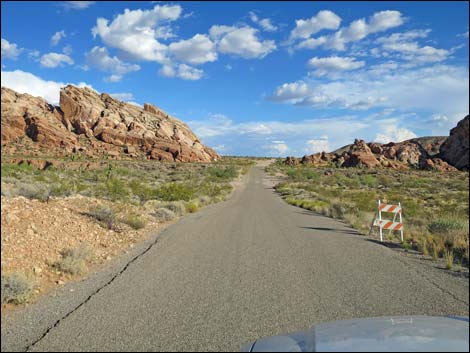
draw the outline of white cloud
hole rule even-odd
[[[311,38],[304,40],[298,44],[295,48],[298,49],[313,49],[319,46],[323,45],[327,42],[327,38],[326,36],[322,36],[318,38]]]
[[[260,19],[253,11],[249,11],[249,15],[252,22],[259,25],[264,31],[269,32],[273,32],[277,31],[278,28],[272,24],[271,19],[267,18]]]
[[[318,11],[317,15],[305,20],[302,19],[296,20],[296,24],[295,28],[291,31],[290,36],[291,39],[304,39],[308,38],[312,35],[324,29],[336,30],[339,26],[341,22],[341,18],[334,13],[328,10]]]
[[[70,57],[64,54],[50,52],[52,53],[43,54],[40,60],[41,67],[42,66],[46,68],[55,68],[59,66],[63,66],[65,64],[72,65],[74,62]]]
[[[103,79],[104,82],[114,83],[116,82],[120,82],[122,80],[123,76],[118,74],[113,74],[104,78]]]
[[[79,10],[85,9],[94,4],[96,2],[94,1],[63,1],[62,4],[62,6],[68,9]]]
[[[263,18],[265,19],[261,19],[259,22],[260,27],[265,31],[269,32],[273,32],[277,31],[278,28],[272,24],[270,19],[268,18]]]
[[[374,139],[374,142],[384,143],[395,142],[400,142],[414,138],[418,136],[413,132],[405,128],[399,128],[395,126],[390,126],[385,129],[384,133],[378,133]]]
[[[283,156],[284,156],[289,149],[288,145],[284,143],[276,143],[276,141],[272,141],[274,142],[270,145],[265,147],[271,151],[271,153],[277,154]]]
[[[368,109],[374,107],[393,108],[403,111],[409,110],[414,111],[438,112],[446,114],[468,110],[469,98],[469,89],[468,68],[435,64],[434,66],[410,69],[394,70],[385,75],[379,76],[373,71],[362,70],[344,73],[340,80],[328,82],[313,79],[308,82],[307,87],[303,86],[301,91],[293,89],[299,84],[284,84],[278,87],[272,97],[279,102],[299,104],[322,108],[330,106],[337,108],[354,109]],[[288,91],[287,86],[296,93],[294,102],[291,96],[281,94]]]
[[[312,136],[320,136],[315,140],[321,140],[325,150],[331,150],[331,146],[339,147],[352,142],[354,138],[364,136],[364,131],[371,126],[368,122],[362,122],[353,116],[344,116],[328,118],[320,118],[297,121],[259,121],[235,122],[222,115],[212,116],[196,121],[189,121],[188,124],[199,138],[203,139],[204,143],[214,147],[222,143],[230,150],[236,146],[237,153],[248,155],[266,155],[267,151],[271,155],[279,156],[288,153],[292,155],[301,155],[305,154],[307,140],[312,140]],[[347,126],[347,129],[338,129],[339,126]]]
[[[273,95],[268,98],[274,101],[284,102],[288,101],[292,103],[300,99],[304,99],[307,95],[308,96],[310,91],[309,87],[306,83],[302,81],[297,81],[299,82],[286,83],[278,87],[275,91]]]
[[[19,55],[24,49],[22,48],[18,48],[17,44],[11,43],[7,40],[3,38],[1,38],[1,58],[7,58],[11,59],[16,60]]]
[[[328,136],[321,136],[320,138],[314,139],[309,139],[306,144],[307,144],[307,148],[305,150],[306,153],[311,154],[319,153],[324,151],[327,152],[331,151],[331,148],[329,144]]]
[[[321,46],[327,49],[332,49],[342,51],[346,49],[346,45],[347,43],[359,41],[374,33],[382,32],[395,27],[399,26],[405,22],[400,11],[392,11],[388,10],[375,13],[369,17],[368,22],[364,19],[359,19],[352,22],[347,27],[343,27],[333,34],[316,38],[309,38],[311,34],[308,30],[303,36],[298,35],[297,38],[304,38],[304,40],[297,45],[296,48],[305,48],[310,49]]]
[[[247,26],[242,27],[222,26],[215,25],[211,27],[209,32],[212,39],[217,41],[217,45],[218,51],[225,54],[229,54],[242,57],[246,59],[263,58],[277,48],[273,40],[261,40],[257,35],[259,31],[257,29]]]
[[[96,26],[91,30],[94,37],[99,36],[106,45],[120,50],[137,59],[148,61],[156,61],[161,63],[165,63],[169,60],[166,57],[167,46],[156,40],[157,34],[161,35],[159,28],[167,22],[175,21],[180,17],[182,10],[180,5],[156,5],[152,10],[133,10],[125,9],[124,13],[117,15],[111,23],[105,18],[98,18]]]
[[[13,71],[1,71],[1,85],[12,89],[20,93],[27,93],[34,96],[38,96],[42,97],[51,104],[59,104],[59,98],[60,88],[65,86],[67,84],[60,82],[43,80],[43,79],[30,73],[19,70]],[[81,82],[77,85],[80,87],[87,87],[92,88],[89,84]]]
[[[222,153],[227,151],[227,148],[225,144],[220,144],[218,145],[213,147],[214,150],[219,153]]]
[[[59,43],[61,39],[66,37],[65,31],[63,30],[59,31],[58,31],[51,37],[50,41],[50,45],[52,46],[56,46]]]
[[[194,68],[185,64],[179,64],[178,67],[178,71],[177,76],[183,79],[188,80],[198,80],[202,78],[203,76],[203,71],[199,69]]]
[[[40,56],[40,52],[37,50],[32,50],[28,52],[28,56],[31,58],[38,58]]]
[[[217,60],[217,54],[215,44],[205,35],[197,34],[190,39],[172,43],[169,46],[169,50],[178,60],[194,65],[202,64],[208,62],[212,62]]]
[[[165,65],[161,67],[159,71],[159,74],[164,77],[173,77],[177,74],[176,73],[174,69],[171,65]]]
[[[342,71],[346,71],[355,70],[364,67],[365,63],[364,61],[357,61],[352,57],[344,57],[333,56],[321,58],[315,57],[309,60],[308,63],[309,66],[315,69],[314,74],[317,76],[323,76],[332,73],[336,73]]]
[[[109,95],[114,98],[118,100],[125,101],[131,101],[135,99],[132,93],[110,93]]]
[[[72,51],[72,47],[69,43],[68,45],[64,46],[62,50],[64,54],[68,55],[69,57],[72,54],[73,50]]]
[[[101,47],[95,46],[91,51],[86,54],[86,61],[89,66],[93,67],[105,72],[109,72],[113,74],[104,80],[110,82],[117,82],[121,80],[123,75],[129,72],[136,71],[140,70],[140,66],[136,64],[125,63],[115,56],[113,57],[110,56],[106,47]]]
[[[141,108],[143,108],[143,105],[137,102],[133,101],[128,101],[125,103],[131,104],[137,106]]]
[[[386,51],[400,54],[400,58],[416,63],[438,62],[445,60],[451,53],[450,51],[443,49],[438,49],[427,45],[422,47],[417,42],[411,40],[418,38],[425,38],[430,32],[429,28],[428,30],[418,30],[401,33],[394,33],[387,37],[378,38],[376,42],[382,45],[382,51]]]
[[[184,64],[179,64],[175,66],[169,65],[165,65],[159,70],[159,74],[164,77],[177,77],[186,80],[197,80],[201,79],[204,75],[203,70],[197,69],[188,65]]]

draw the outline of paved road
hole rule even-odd
[[[250,171],[243,186],[227,202],[209,207],[185,218],[163,231],[145,253],[137,256],[124,270],[118,271],[119,266],[106,270],[99,286],[91,284],[85,281],[74,294],[66,291],[33,306],[30,310],[4,320],[2,327],[2,349],[62,351],[156,351],[219,351],[237,350],[243,344],[258,337],[305,329],[316,323],[358,317],[405,314],[423,314],[434,315],[453,314],[469,316],[468,279],[451,275],[423,261],[419,261],[367,240],[340,222],[288,205],[273,192],[260,165]],[[45,327],[55,324],[45,335]]]

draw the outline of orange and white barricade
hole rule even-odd
[[[401,240],[403,243],[403,229],[402,208],[400,203],[396,205],[381,203],[381,200],[378,200],[378,207],[377,211],[374,216],[371,226],[369,234],[370,235],[373,226],[379,227],[379,233],[381,243],[383,240],[383,230],[390,230],[390,234],[394,231],[400,231],[401,236]],[[393,213],[394,215],[393,220],[382,219],[382,212]],[[398,215],[398,220],[396,219]]]

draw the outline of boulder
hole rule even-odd
[[[468,114],[465,118],[458,122],[457,126],[451,130],[449,138],[441,145],[438,157],[455,167],[462,170],[469,170],[469,118]]]
[[[450,165],[446,162],[439,158],[436,157],[431,159],[431,158],[426,160],[423,169],[430,170],[435,170],[443,172],[454,172],[458,170],[458,169]]]
[[[349,154],[347,158],[345,158],[344,162],[342,165],[345,167],[363,167],[372,168],[381,166],[380,162],[377,159],[372,153],[362,152],[351,152],[353,153]]]
[[[283,162],[286,164],[291,166],[295,166],[299,164],[300,163],[298,158],[294,157],[289,157],[291,156],[287,157],[285,161]]]

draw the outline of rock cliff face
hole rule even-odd
[[[105,93],[100,94],[88,88],[80,88],[70,85],[63,88],[60,93],[60,107],[52,106],[40,98],[18,93],[2,86],[1,98],[2,104],[1,121],[2,125],[1,142],[4,149],[13,148],[20,141],[28,137],[50,153],[54,151],[60,154],[68,154],[72,152],[83,152],[92,157],[106,155],[111,158],[132,157],[144,157],[157,160],[189,162],[194,161],[208,162],[220,158],[218,154],[201,143],[187,125],[156,107],[146,103],[143,108],[117,100]]]
[[[468,115],[458,123],[457,126],[450,131],[450,136],[446,141],[441,147],[439,155],[440,158],[459,169],[469,170],[469,117]]]

